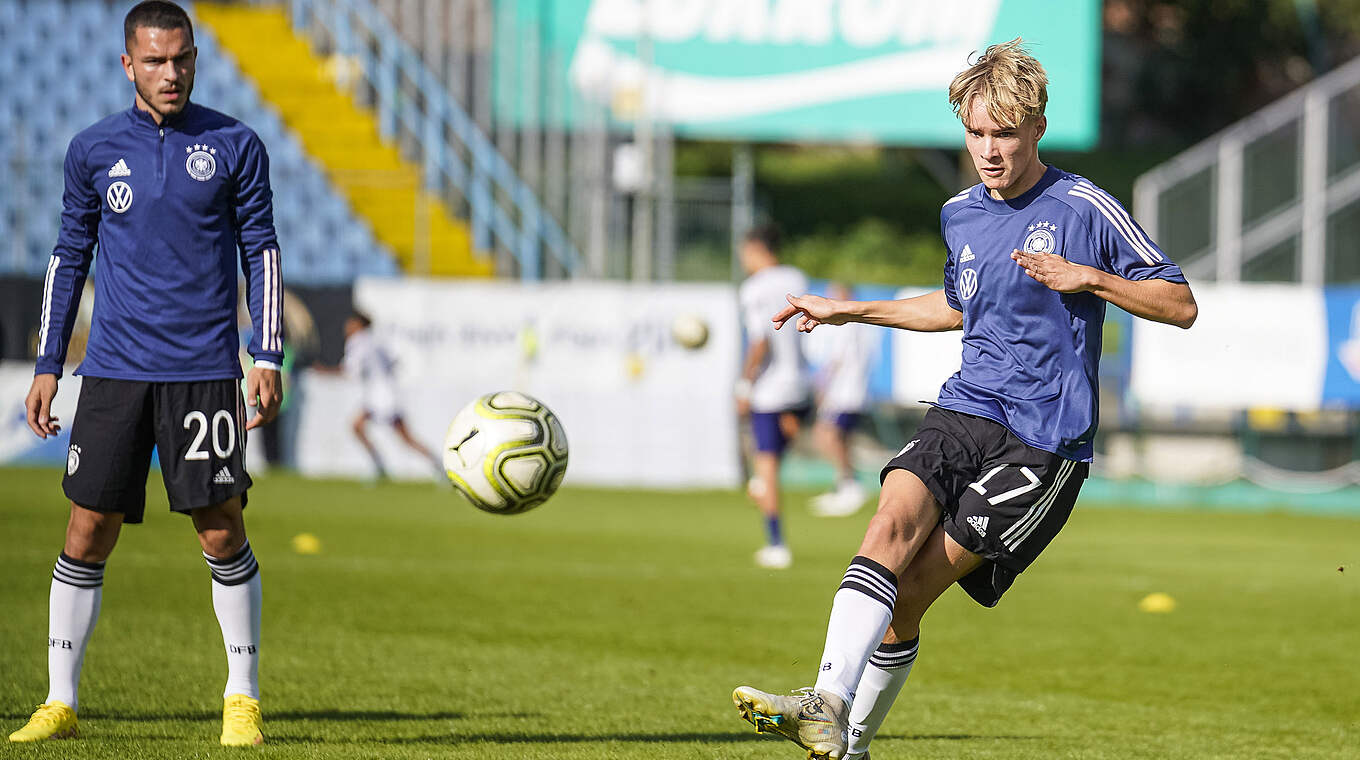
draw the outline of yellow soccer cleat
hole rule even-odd
[[[262,729],[262,718],[259,701],[242,694],[233,694],[225,698],[223,714],[223,725],[220,743],[224,746],[248,747],[262,744],[264,740]]]
[[[54,700],[39,706],[26,725],[9,736],[10,742],[31,742],[52,739],[74,738],[78,736],[78,725],[75,711],[63,702]]]

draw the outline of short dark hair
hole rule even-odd
[[[124,18],[125,47],[130,50],[136,38],[136,29],[143,27],[162,29],[183,29],[187,32],[190,42],[193,43],[193,30],[190,18],[185,10],[170,0],[144,0],[132,8]]]
[[[746,242],[755,242],[766,248],[771,254],[778,255],[781,247],[782,235],[778,226],[772,223],[768,223],[755,226],[746,232],[745,237]]]

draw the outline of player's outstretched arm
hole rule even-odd
[[[954,330],[962,328],[962,314],[948,304],[943,289],[907,299],[879,301],[861,301],[835,300],[809,294],[801,296],[787,295],[789,305],[772,317],[777,330],[796,316],[795,328],[803,332],[810,332],[820,324],[838,325],[853,322],[924,332],[934,332]]]
[[[1053,290],[1063,293],[1090,292],[1138,317],[1187,329],[1196,321],[1198,310],[1192,291],[1187,284],[1156,278],[1141,280],[1130,280],[1115,274],[1091,267],[1073,263],[1056,254],[1032,253],[1014,250],[1011,257],[1032,278]]]
[[[25,402],[27,421],[29,426],[38,437],[45,439],[50,436],[56,436],[61,430],[57,417],[51,415],[51,405],[57,391],[58,377],[54,374],[44,373],[35,375]]]

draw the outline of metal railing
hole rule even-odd
[[[465,200],[475,249],[489,252],[498,247],[512,254],[521,278],[535,280],[543,278],[545,253],[568,277],[582,272],[581,255],[561,227],[464,108],[450,96],[444,84],[394,30],[385,16],[367,0],[289,0],[293,27],[336,55],[358,62],[359,80],[353,84],[366,90],[377,113],[381,135],[419,153],[426,190],[442,194],[448,187]]]
[[[1312,285],[1360,278],[1360,138],[1360,60],[1356,58],[1140,176],[1134,186],[1134,212],[1140,222],[1191,276],[1227,282],[1247,280],[1296,281]]]

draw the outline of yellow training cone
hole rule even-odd
[[[314,555],[321,553],[321,542],[319,538],[312,534],[308,533],[301,533],[293,537],[292,542],[292,548],[296,553],[304,555]]]
[[[1173,611],[1176,606],[1176,602],[1174,598],[1167,594],[1162,592],[1155,592],[1143,598],[1139,603],[1139,609],[1145,612],[1152,613],[1168,613]]]

